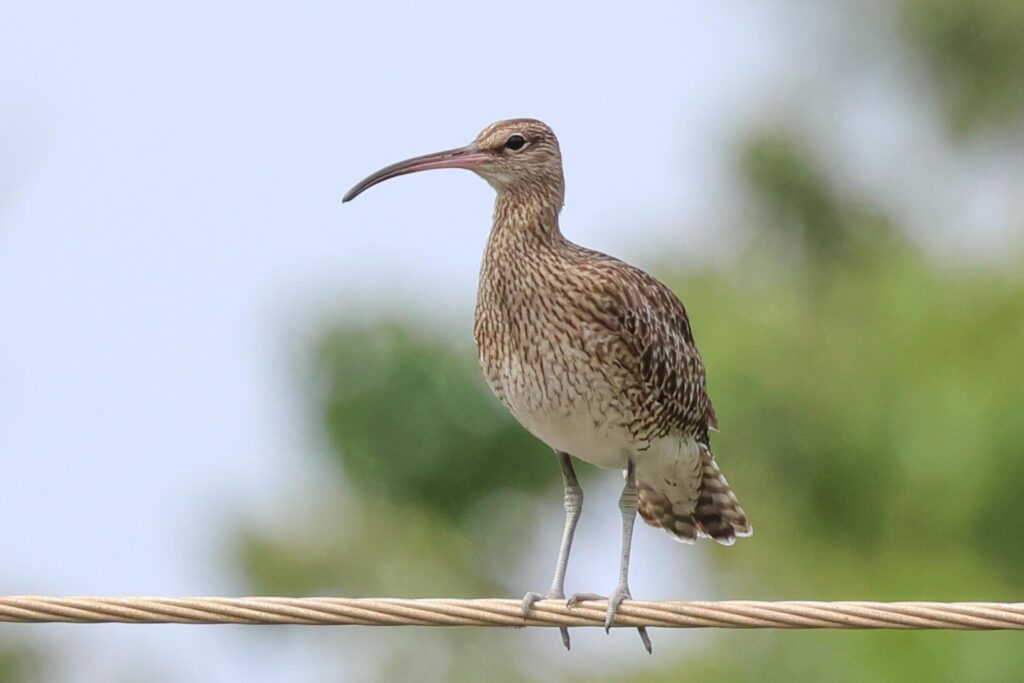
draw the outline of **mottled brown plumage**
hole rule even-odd
[[[561,235],[558,219],[564,191],[560,150],[553,132],[541,121],[517,118],[488,126],[470,146],[393,165],[357,185],[346,199],[389,177],[426,168],[461,167],[476,171],[498,191],[492,226],[482,263],[474,329],[483,372],[494,393],[525,427],[559,453],[566,486],[566,531],[550,595],[561,597],[564,572],[582,496],[566,453],[601,466],[625,469],[628,480],[620,501],[625,525],[620,583],[609,604],[609,625],[619,602],[629,595],[626,580],[633,517],[638,509],[645,521],[686,542],[705,535],[727,545],[751,532],[747,519],[716,463],[710,447],[709,430],[717,429],[717,418],[706,390],[705,369],[696,346],[685,307],[671,290],[650,275],[615,258],[571,243]],[[529,594],[523,603],[526,610],[538,594]]]
[[[705,372],[684,306],[672,291],[650,275],[613,257],[578,246],[563,237],[557,223],[563,195],[560,158],[556,138],[545,124],[533,120],[512,120],[489,127],[477,139],[479,147],[496,147],[515,132],[536,143],[536,159],[529,160],[540,172],[500,186],[492,230],[484,255],[476,313],[475,335],[485,376],[498,397],[528,429],[557,449],[572,448],[567,438],[554,439],[537,425],[537,412],[569,417],[573,411],[585,411],[596,432],[623,431],[638,465],[641,517],[683,541],[706,535],[726,544],[750,532],[749,524],[710,453],[708,431],[717,428],[717,419],[706,391]],[[700,446],[686,482],[644,481],[644,459],[654,443],[665,438],[691,439]],[[682,484],[696,490],[690,505],[671,505],[671,492]],[[506,160],[498,174],[516,176],[515,158]],[[565,451],[585,460],[605,460],[578,448]]]

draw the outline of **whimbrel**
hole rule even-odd
[[[467,168],[485,179],[498,193],[481,270],[474,329],[482,369],[493,392],[527,430],[553,448],[563,476],[565,521],[554,578],[546,597],[563,599],[566,567],[583,499],[571,455],[601,467],[623,469],[626,481],[618,503],[623,518],[619,581],[608,600],[605,625],[608,631],[623,600],[629,599],[628,570],[634,520],[638,511],[644,520],[686,543],[705,536],[728,546],[752,530],[710,448],[709,431],[717,429],[717,419],[706,389],[705,369],[697,349],[685,307],[669,288],[643,271],[610,256],[576,245],[563,237],[558,223],[565,190],[558,139],[547,125],[535,119],[512,119],[489,125],[467,146],[414,158],[385,167],[354,186],[343,198],[347,202],[377,183],[404,174],[437,168]],[[542,594],[530,592],[522,599],[524,618]],[[589,593],[574,595],[568,603],[604,598]],[[647,652],[652,650],[645,628],[638,629]],[[563,644],[569,648],[568,630],[561,628]]]

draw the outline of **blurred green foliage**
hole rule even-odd
[[[330,590],[397,595],[489,594],[507,589],[488,576],[487,562],[510,560],[515,540],[525,537],[530,520],[492,514],[491,508],[516,508],[524,496],[550,485],[557,470],[549,450],[517,425],[491,395],[481,377],[473,355],[448,343],[394,323],[368,329],[350,329],[343,325],[326,333],[314,353],[317,403],[329,442],[332,464],[344,472],[349,488],[329,497],[330,512],[318,511],[316,519],[283,537],[244,532],[242,545],[246,566],[261,588],[274,592],[312,592]],[[492,544],[491,553],[479,552]]]
[[[903,240],[886,218],[865,201],[839,193],[799,136],[789,131],[769,129],[757,132],[744,144],[738,163],[741,177],[745,180],[758,208],[757,221],[761,228],[756,237],[777,259],[784,260],[795,255],[808,274],[815,278],[819,268],[835,269],[862,258],[869,261],[886,248],[900,248]]]
[[[844,187],[790,129],[753,130],[735,161],[758,228],[732,267],[679,274],[668,264],[656,270],[685,300],[708,368],[710,389],[723,425],[713,446],[755,526],[755,536],[727,550],[705,544],[676,550],[701,554],[718,595],[767,599],[1020,600],[1024,590],[1024,508],[1016,497],[1024,469],[1024,255],[1009,256],[1001,269],[935,261],[880,207]],[[559,478],[551,455],[498,406],[480,379],[473,353],[407,323],[353,329],[342,321],[329,329],[315,347],[315,404],[330,446],[323,488],[276,528],[244,528],[239,545],[243,569],[257,591],[408,595],[517,595],[527,588],[507,570],[520,563],[538,509],[557,507]],[[1024,651],[1016,634],[779,632],[705,634],[704,646],[677,654],[661,651],[628,669],[581,675],[567,662],[561,676],[568,679],[672,681],[687,678],[727,681],[864,680],[997,681],[1024,679]],[[959,133],[1017,127],[1024,84],[1024,2],[991,0],[978,3],[905,1],[900,5],[909,45],[922,53],[938,86],[940,109]],[[551,678],[528,669],[496,638],[464,631],[443,637],[397,635],[407,648],[448,648],[451,680]],[[395,679],[421,676],[416,659],[389,650],[380,664]]]
[[[318,349],[316,373],[326,384],[323,399],[325,426],[335,452],[343,455],[347,474],[359,488],[382,495],[399,504],[417,506],[457,521],[492,491],[505,487],[536,492],[551,475],[551,458],[534,457],[547,450],[510,420],[505,409],[487,398],[474,357],[451,350],[451,340],[431,340],[395,324],[372,330],[336,329],[327,335]]]
[[[980,269],[937,264],[887,228],[888,222],[825,180],[776,182],[809,173],[809,161],[775,132],[767,154],[763,136],[754,137],[747,153],[786,167],[765,177],[756,168],[749,176],[757,207],[776,207],[797,229],[778,221],[732,269],[668,278],[689,307],[709,371],[710,388],[723,423],[713,445],[756,526],[756,536],[726,551],[697,546],[715,565],[719,590],[728,595],[763,598],[856,599],[1018,600],[1024,591],[1024,510],[1014,495],[1024,475],[1024,279]],[[281,535],[247,537],[245,562],[258,590],[281,592],[335,591],[400,595],[515,595],[526,587],[505,583],[493,560],[515,561],[530,506],[516,503],[546,484],[550,491],[537,508],[557,506],[558,473],[545,448],[528,437],[494,401],[475,370],[473,354],[393,324],[353,331],[343,325],[327,333],[318,349],[316,369],[324,379],[320,404],[333,460],[353,487],[341,509],[321,510],[315,525],[301,522]],[[687,669],[725,680],[788,680],[822,676],[829,680],[898,679],[915,672],[925,680],[998,680],[1002,671],[1024,672],[1024,652],[1003,635],[909,634],[813,634],[717,634],[712,648],[686,658]],[[656,680],[675,680],[672,666],[660,657],[643,676]],[[792,257],[791,240],[799,238],[802,256]],[[999,667],[985,658],[1002,651]],[[795,660],[792,647],[812,654]],[[816,259],[827,253],[827,269]]]
[[[844,211],[826,185],[826,179],[820,171],[812,166],[809,156],[795,141],[777,132],[766,132],[747,143],[741,163],[744,175],[752,186],[760,189],[767,213],[765,221],[773,221],[776,229],[771,234],[778,239],[778,231],[786,233],[783,237],[793,244],[807,249],[811,258],[825,260],[837,255],[842,249],[850,231]]]
[[[44,680],[44,673],[43,658],[35,646],[18,637],[13,637],[0,640],[0,683],[30,683]]]
[[[903,0],[900,4],[906,33],[923,56],[939,94],[951,128],[958,134],[967,134],[977,130],[1011,126],[1019,131],[1024,108],[1024,4],[1017,0]]]

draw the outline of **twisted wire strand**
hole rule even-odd
[[[542,600],[534,604],[529,617],[523,618],[519,599],[453,599],[226,597],[173,598],[161,597],[92,597],[0,596],[0,622],[31,623],[232,624],[360,625],[373,626],[603,626],[606,601],[589,601],[570,607],[562,600]],[[695,601],[626,601],[622,604],[614,625],[622,627],[840,629],[909,629],[1024,630],[1024,603],[964,602],[933,602]]]

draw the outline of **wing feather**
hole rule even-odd
[[[709,428],[717,429],[718,421],[707,393],[705,368],[694,340],[689,319],[684,305],[671,289],[643,271],[611,257],[604,257],[589,264],[598,272],[597,304],[601,313],[600,319],[612,339],[606,346],[613,357],[613,362],[627,371],[639,389],[637,419],[646,421],[646,438],[655,438],[670,433],[688,434],[706,442]]]

